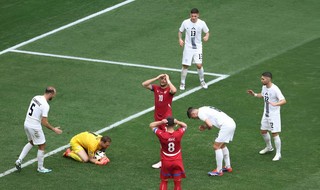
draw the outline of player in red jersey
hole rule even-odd
[[[172,115],[172,107],[171,109],[172,101],[173,97],[177,90],[175,86],[171,83],[169,76],[169,75],[165,74],[161,74],[156,77],[145,81],[142,83],[143,87],[150,90],[154,92],[154,106],[155,104],[154,119],[156,121],[160,121]],[[153,168],[160,168],[161,166],[161,162],[152,165]],[[162,130],[166,130],[166,125],[165,124],[163,125],[157,127]],[[153,83],[159,79],[160,85],[152,84]]]
[[[174,179],[174,190],[181,190],[181,178],[186,178],[183,164],[181,146],[181,141],[186,129],[187,129],[187,125],[183,122],[177,120],[172,117],[167,118],[160,121],[151,122],[150,127],[159,139],[161,146],[161,150],[160,152],[162,165],[160,173],[161,182],[160,185],[160,190],[167,190],[168,179]],[[167,125],[167,131],[160,130],[158,127],[162,125]],[[181,127],[176,130],[174,128],[177,124]]]

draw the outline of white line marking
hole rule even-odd
[[[28,44],[40,39],[41,39],[55,33],[83,22],[100,15],[113,10],[130,3],[136,1],[134,0],[127,0],[123,2],[122,2],[111,7],[107,8],[103,10],[90,15],[81,19],[80,19],[68,24],[41,35],[16,45],[0,52],[0,56],[1,55],[8,52],[9,51],[13,50]]]
[[[10,50],[10,52],[20,53],[27,54],[43,56],[50,57],[67,59],[74,60],[86,61],[91,62],[105,63],[110,64],[126,66],[132,67],[136,67],[152,69],[161,70],[172,71],[181,72],[181,69],[169,68],[163,67],[149,66],[151,65],[136,64],[130,63],[120,62],[105,60],[95,59],[79,57],[63,55],[52,54],[46,53],[36,52],[21,50]],[[204,74],[206,75],[222,77],[227,76],[223,74],[211,73],[205,72]],[[188,71],[188,73],[197,74],[197,71]]]
[[[153,106],[149,108],[130,116],[124,119],[110,125],[106,127],[95,132],[95,133],[100,134],[127,122],[136,118],[140,117],[140,116],[145,114],[154,110],[154,106]],[[191,94],[202,89],[202,87],[198,86],[179,95],[174,97],[173,100],[174,101],[178,100]],[[63,146],[62,146],[44,155],[46,156],[43,157],[47,157],[57,153],[69,147],[70,145],[68,144]],[[229,77],[229,75],[223,75],[219,77],[208,82],[207,81],[208,86],[212,84],[216,83]],[[12,168],[0,174],[0,178],[10,174],[16,171],[17,170],[16,168]],[[23,168],[34,163],[35,162],[37,162],[37,158],[34,158],[22,164],[22,168]]]

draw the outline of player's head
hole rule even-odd
[[[190,118],[194,119],[198,118],[198,116],[197,109],[192,107],[189,107],[187,111],[187,115],[189,119]]]
[[[166,76],[168,74],[164,74],[160,77],[159,81],[160,79],[160,86],[162,87],[166,87],[168,84]]]
[[[193,8],[192,10],[191,8],[190,14],[190,18],[192,22],[196,22],[199,16],[199,10],[197,8]]]
[[[103,136],[102,138],[101,136],[100,145],[102,148],[103,149],[105,149],[109,147],[111,143],[111,138],[108,136]]]
[[[167,127],[174,127],[175,125],[174,121],[175,119],[171,116],[170,116],[166,118],[167,120]]]
[[[262,73],[261,79],[261,83],[264,85],[266,85],[270,83],[272,79],[272,73],[270,72],[266,72]]]
[[[45,95],[48,101],[49,100],[50,101],[55,97],[56,93],[56,89],[54,87],[50,86],[48,86],[45,90]]]

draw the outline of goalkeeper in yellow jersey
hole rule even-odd
[[[95,153],[100,150],[100,151],[104,151],[110,146],[111,142],[111,138],[107,136],[103,136],[90,132],[83,132],[74,136],[70,141],[71,150],[69,147],[64,153],[63,156],[66,157],[70,157],[77,161],[82,162],[87,162],[89,161],[95,164],[100,165],[106,165],[106,164],[111,161],[106,157],[104,157],[100,159],[96,159],[95,157]]]

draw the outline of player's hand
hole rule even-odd
[[[165,124],[169,123],[168,122],[168,120],[166,119],[162,119],[162,123]]]
[[[102,164],[105,165],[111,161],[106,157],[104,157],[100,159],[100,162],[104,163]]]
[[[253,90],[247,90],[247,93],[253,96],[255,95],[253,94],[255,94]]]
[[[184,41],[181,39],[179,39],[179,43],[180,47],[183,47],[184,45]]]
[[[161,74],[157,76],[156,79],[160,79],[161,77],[165,77],[165,74]]]
[[[207,127],[203,125],[200,125],[199,128],[200,131],[204,131]]]
[[[56,134],[61,134],[62,133],[62,129],[61,131],[60,127],[57,127],[53,128],[53,129]]]
[[[98,161],[95,162],[95,164],[100,165],[105,165],[109,162],[111,161],[106,157],[105,157],[103,158],[102,158]]]
[[[207,35],[203,37],[203,41],[206,42],[207,42],[209,37]]]

